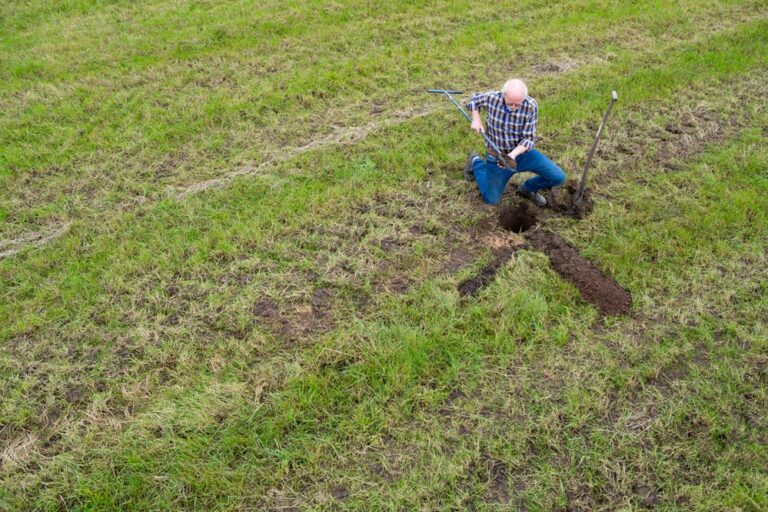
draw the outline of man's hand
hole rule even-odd
[[[507,159],[506,159],[508,164],[512,169],[516,168],[516,158],[519,154],[518,150],[513,150],[513,151],[507,154]]]
[[[507,155],[511,161],[511,165],[515,166],[517,156],[518,156],[526,152],[528,148],[524,145],[520,144]]]
[[[473,109],[472,114],[472,118],[471,129],[477,132],[477,133],[481,133],[485,132],[485,131],[479,112]]]

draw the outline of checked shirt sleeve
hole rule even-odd
[[[538,117],[538,108],[534,105],[531,112],[528,116],[522,129],[522,139],[519,143],[523,145],[529,150],[533,148],[536,140],[536,132]]]
[[[478,111],[482,108],[487,107],[489,93],[474,93],[470,100],[466,105],[466,108],[470,111],[478,110]]]

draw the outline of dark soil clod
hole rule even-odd
[[[540,229],[526,236],[532,247],[548,255],[555,271],[563,277],[574,284],[586,301],[596,306],[603,315],[623,315],[630,313],[631,303],[631,295],[608,276],[603,273],[591,262],[580,255],[578,251],[557,234]]]
[[[593,209],[594,203],[591,196],[591,189],[585,188],[582,199],[578,205],[574,201],[574,197],[578,188],[578,182],[572,180],[566,185],[567,197],[563,197],[560,188],[551,189],[547,195],[547,200],[549,207],[561,214],[579,219],[586,217]]]
[[[500,209],[499,222],[504,229],[518,233],[525,232],[535,225],[538,219],[535,214],[529,210],[529,206],[527,202],[521,202],[515,207],[505,206]]]
[[[335,487],[331,490],[331,495],[337,500],[344,500],[350,495],[350,491],[345,487],[340,485]]]

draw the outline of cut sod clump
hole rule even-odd
[[[578,182],[573,180],[568,182],[566,188],[567,194],[563,198],[562,190],[558,187],[550,190],[547,194],[547,200],[549,207],[561,214],[579,219],[583,218],[590,214],[594,206],[590,188],[585,188],[581,201],[577,204],[574,200],[575,195],[578,188]]]

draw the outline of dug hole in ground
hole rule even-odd
[[[529,246],[546,254],[550,259],[553,269],[563,278],[574,284],[584,300],[596,306],[602,315],[627,315],[631,309],[631,295],[614,280],[605,274],[590,261],[580,255],[577,250],[560,236],[539,226],[539,219],[535,210],[526,200],[513,205],[505,205],[500,208],[499,223],[506,230],[518,233],[524,233]],[[482,288],[490,283],[503,264],[511,258],[517,248],[510,246],[500,251],[491,263],[482,268],[475,276],[460,283],[458,288],[461,295],[474,295]],[[554,211],[579,218],[590,212],[594,203],[587,192],[584,196],[582,202],[576,205],[572,199],[577,187],[573,182],[568,184],[568,199],[566,203],[550,202]],[[555,200],[559,197],[556,192],[550,192],[549,196]]]

